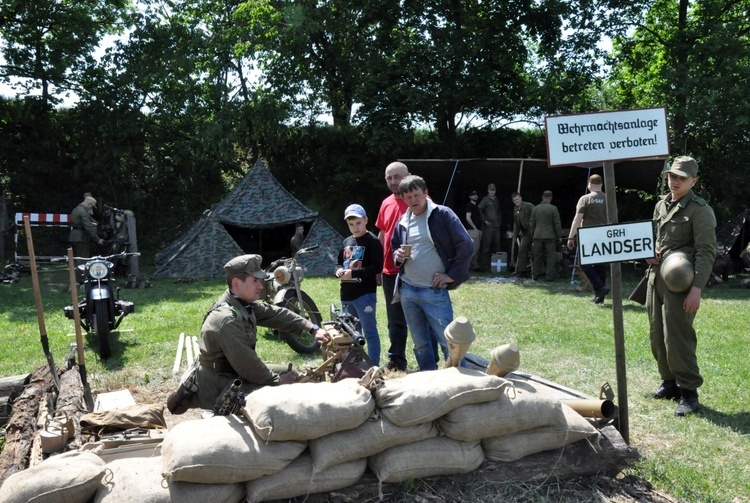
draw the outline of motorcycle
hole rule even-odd
[[[134,312],[135,308],[133,302],[119,299],[120,287],[114,288],[115,277],[114,270],[116,261],[132,256],[139,256],[141,253],[129,253],[124,252],[113,255],[87,258],[81,257],[73,257],[77,261],[86,261],[77,266],[80,282],[83,286],[83,299],[78,303],[81,325],[88,332],[95,332],[98,342],[98,351],[101,358],[106,359],[111,356],[111,350],[110,331],[117,329],[125,316]],[[74,319],[74,306],[70,305],[64,308],[65,318]]]
[[[298,256],[317,249],[318,245],[300,249],[290,258],[281,258],[273,262],[264,270],[267,274],[261,299],[280,307],[287,308],[309,320],[314,324],[321,325],[322,319],[320,312],[314,301],[299,287],[304,277],[304,271],[298,263]],[[320,348],[320,343],[316,341],[312,335],[305,332],[299,335],[287,332],[281,332],[274,330],[292,349],[301,354],[313,353]]]

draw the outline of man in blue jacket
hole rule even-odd
[[[452,305],[448,290],[455,289],[468,278],[471,258],[473,251],[473,242],[457,215],[448,207],[436,204],[428,198],[428,189],[423,178],[411,175],[403,179],[399,186],[399,191],[408,208],[396,227],[391,240],[394,261],[400,270],[397,286],[406,320],[414,345],[414,351],[420,370],[436,370],[437,364],[431,338],[432,332],[442,350],[445,359],[449,355],[444,330],[453,319]]]

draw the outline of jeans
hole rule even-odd
[[[597,292],[606,286],[606,271],[609,264],[594,264],[594,265],[583,266],[583,271],[591,282],[594,289],[595,293]]]
[[[408,335],[407,325],[401,303],[392,304],[392,301],[397,275],[382,274],[382,284],[384,293],[388,323],[388,329],[390,342],[390,346],[388,352],[389,359],[393,361],[401,370],[406,370],[407,366],[407,362],[405,354]]]
[[[379,366],[381,348],[379,334],[376,321],[376,309],[377,297],[376,293],[368,293],[352,301],[342,301],[342,308],[352,315],[357,317],[361,325],[367,345],[367,351],[368,355],[373,362],[375,366]]]
[[[444,330],[453,319],[452,303],[447,289],[419,288],[403,283],[400,290],[402,307],[414,344],[414,352],[420,371],[437,369],[436,360],[438,356],[433,346],[434,338],[442,350],[443,355],[447,360],[448,352],[447,341],[444,334]]]

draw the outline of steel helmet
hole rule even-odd
[[[691,287],[694,277],[694,268],[692,258],[683,252],[673,252],[666,257],[662,262],[660,268],[660,273],[668,289],[674,293],[684,293]]]

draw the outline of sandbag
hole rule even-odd
[[[454,409],[436,420],[437,427],[448,437],[464,441],[477,441],[485,438],[506,435],[526,430],[558,424],[564,415],[561,402],[558,398],[536,392],[528,387],[516,386],[505,387],[504,393],[499,399],[479,404],[470,404]]]
[[[481,445],[487,459],[493,461],[512,462],[534,453],[554,449],[558,449],[570,443],[598,434],[598,430],[579,414],[566,405],[561,404],[563,413],[555,425],[544,426],[507,435],[495,437],[486,438],[481,441]]]
[[[365,458],[383,451],[393,446],[420,441],[437,436],[438,431],[433,422],[428,422],[413,426],[403,427],[397,426],[381,417],[376,419],[367,421],[355,429],[347,430],[324,436],[310,441],[309,445],[313,463],[313,468],[316,473],[338,464],[357,459]]]
[[[253,428],[237,416],[229,415],[179,423],[167,434],[162,444],[163,474],[169,482],[176,481],[215,484],[227,484],[243,482],[281,471],[306,448],[307,443],[294,441],[282,442],[268,442],[258,437]]]
[[[457,367],[440,370],[414,373],[395,379],[384,379],[375,385],[375,400],[381,414],[397,426],[410,426],[434,420],[454,409],[467,404],[487,402],[499,399],[508,383],[505,379],[475,370]]]
[[[463,442],[443,437],[436,437],[422,441],[396,446],[368,458],[368,466],[381,483],[396,483],[415,478],[421,478],[440,475],[460,474],[469,472],[478,468],[484,460],[484,455],[479,442]]]
[[[245,483],[225,484],[200,484],[184,482],[176,482],[166,483],[161,474],[163,460],[161,456],[150,457],[136,457],[111,461],[106,465],[107,470],[96,493],[93,503],[117,503],[128,502],[151,503],[203,503],[207,502],[218,503],[236,503],[245,497]]]
[[[141,404],[112,410],[89,413],[80,417],[80,424],[82,432],[94,432],[98,433],[125,430],[137,427],[149,429],[166,429],[167,427],[164,417],[164,405],[158,404]]]
[[[266,476],[246,483],[247,502],[251,503],[274,500],[282,500],[317,493],[333,491],[347,487],[357,482],[366,470],[367,462],[365,458],[347,462],[334,466],[313,475],[313,463],[311,458],[308,454],[304,454],[290,463],[284,470],[273,475]]]
[[[266,387],[254,392],[249,396],[246,411],[258,435],[265,440],[281,441],[290,440],[309,440],[340,431],[356,428],[369,418],[375,409],[375,403],[369,390],[353,379],[345,379],[335,383],[298,383],[284,386]]]
[[[0,501],[4,503],[86,503],[93,497],[105,470],[105,463],[98,455],[88,452],[69,451],[61,454],[55,455],[37,465],[13,474],[7,478],[0,488]]]

